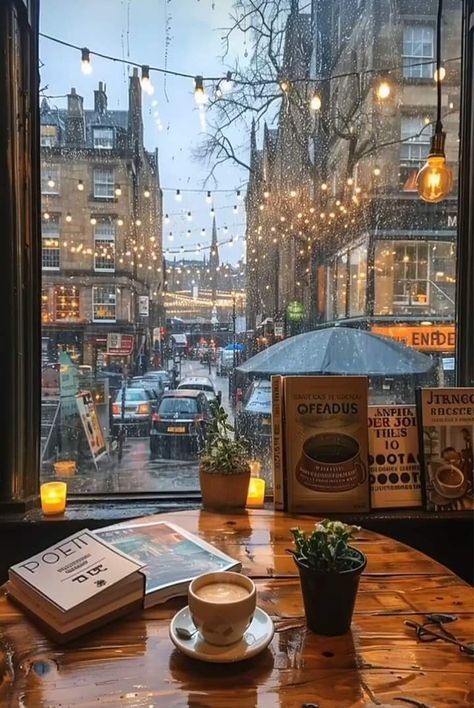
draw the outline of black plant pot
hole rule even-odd
[[[299,572],[307,625],[313,632],[328,636],[342,635],[349,631],[351,623],[360,577],[367,564],[367,559],[363,553],[354,548],[350,547],[356,562],[360,558],[360,563],[355,568],[338,573],[332,573],[317,571],[302,564],[294,557]]]

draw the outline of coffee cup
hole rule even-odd
[[[355,488],[364,482],[366,478],[366,469],[360,457],[360,447],[358,441],[351,436],[343,433],[329,432],[314,435],[305,440],[296,472],[296,477],[300,484],[312,490],[324,492],[338,492],[345,491]]]
[[[256,607],[256,588],[254,582],[249,578],[241,574],[229,571],[222,571],[205,574],[197,577],[190,583],[188,591],[188,602],[192,620],[202,636],[208,643],[220,646],[225,646],[238,642],[252,621]]]
[[[450,464],[445,464],[439,467],[438,467],[435,473],[436,483],[440,493],[447,496],[450,496],[459,492],[463,485],[465,480],[463,472],[455,466]]]

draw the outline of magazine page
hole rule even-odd
[[[168,522],[146,522],[141,523],[120,524],[96,530],[98,535],[114,546],[145,564],[143,571],[146,576],[146,594],[152,593],[176,584],[187,582],[199,575],[209,572],[233,569],[240,569],[240,563],[183,529]]]
[[[421,435],[423,450],[426,509],[442,511],[470,509],[474,509],[473,488],[473,453],[472,449],[474,433],[474,388],[433,389],[421,389],[421,411],[422,431]]]

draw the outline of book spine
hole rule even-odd
[[[274,508],[277,510],[285,510],[284,474],[284,453],[283,446],[284,436],[283,405],[282,396],[283,376],[272,376],[272,445],[273,467],[273,490]]]
[[[419,444],[420,476],[422,496],[423,507],[428,510],[433,510],[428,500],[427,488],[428,482],[428,475],[424,436],[424,422],[423,399],[423,391],[426,389],[417,388],[415,394],[418,428]]]

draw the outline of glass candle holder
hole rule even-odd
[[[246,506],[250,508],[263,508],[264,504],[265,486],[265,480],[257,477],[251,477],[249,483],[248,494],[247,499]]]
[[[67,485],[65,482],[49,482],[41,485],[40,490],[42,511],[44,515],[55,515],[64,513],[66,505]]]

